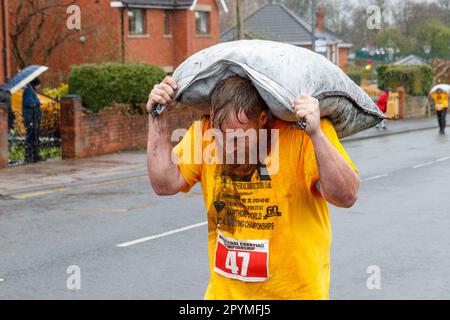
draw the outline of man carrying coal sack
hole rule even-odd
[[[177,146],[173,149],[167,119],[171,113],[163,112],[158,116],[150,116],[147,153],[148,159],[148,174],[154,191],[159,195],[173,195],[179,192],[188,192],[196,182],[200,182],[207,210],[208,224],[208,247],[211,276],[204,299],[329,299],[331,227],[327,202],[339,207],[349,208],[355,203],[360,183],[358,171],[340,143],[334,127],[329,120],[320,118],[318,99],[301,93],[295,100],[293,106],[298,117],[306,122],[306,128],[302,130],[273,116],[251,81],[238,76],[231,76],[219,82],[210,95],[210,115],[194,122]],[[177,85],[173,78],[167,76],[164,81],[154,87],[150,94],[147,106],[149,110],[158,104],[171,106]]]

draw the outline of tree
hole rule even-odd
[[[450,83],[450,60],[436,59],[435,58],[432,62],[433,71],[434,75],[433,83]]]
[[[79,41],[80,36],[89,37],[93,42],[97,43],[102,42],[102,52],[95,50],[90,50],[83,53],[86,61],[96,61],[115,60],[117,53],[117,42],[114,36],[114,30],[105,24],[100,24],[96,23],[97,19],[103,13],[90,10],[82,10],[83,14],[83,21],[81,30],[71,30],[66,25],[68,17],[67,8],[74,4],[79,4],[80,8],[85,1],[77,0],[16,0],[11,2],[12,5],[17,4],[13,9],[14,14],[9,34],[11,41],[13,54],[19,68],[22,68],[32,63],[47,64],[50,58],[58,48],[69,41],[75,40]],[[103,19],[110,19],[106,15]]]
[[[311,0],[280,0],[279,2],[284,4],[285,5],[295,13],[301,17],[305,18],[309,21],[310,20],[310,16]]]
[[[66,28],[62,27],[62,23],[65,23],[66,16],[65,11],[68,6],[75,3],[75,0],[71,0],[64,2],[56,0],[48,0],[44,2],[37,0],[18,0],[16,8],[12,10],[15,12],[13,26],[10,30],[10,37],[12,45],[12,51],[19,67],[23,68],[33,62],[36,50],[41,50],[42,64],[46,64],[48,58],[56,48],[69,38],[75,34]],[[62,15],[65,19],[60,19]],[[64,11],[64,15],[60,14]],[[63,32],[60,30],[68,30]]]
[[[227,5],[229,9],[228,13],[225,13],[222,9],[220,13],[221,19],[221,30],[223,31],[232,26],[236,24],[236,1],[234,0],[229,2],[228,0]],[[250,0],[252,1],[245,0],[241,0],[241,10],[242,19],[244,19],[250,14],[257,9],[263,5],[269,3],[269,0]]]
[[[11,17],[10,37],[13,56],[17,68],[21,69],[31,64],[42,64],[50,67],[43,77],[47,85],[57,85],[62,81],[66,81],[68,69],[71,64],[104,62],[120,60],[120,40],[115,28],[110,27],[111,15],[103,15],[105,3],[98,3],[94,6],[90,6],[89,10],[84,10],[91,0],[11,0],[10,4],[14,13]],[[80,29],[69,28],[67,24],[72,14],[66,10],[73,4],[78,5],[82,13]],[[59,58],[69,52],[74,60],[68,61]],[[60,65],[61,60],[65,62],[65,66]]]
[[[325,14],[325,18],[326,26],[333,31],[338,34],[342,33],[343,26],[348,18],[349,18],[348,13],[351,12],[352,3],[347,0],[326,0],[328,1],[323,1],[323,3]]]
[[[409,39],[403,35],[396,29],[391,27],[392,28],[387,28],[382,30],[378,32],[375,39],[375,43],[377,47],[392,48],[399,49],[401,54],[409,54],[412,50],[412,45]]]
[[[423,55],[423,50],[424,46],[428,45],[431,47],[430,58],[450,58],[450,27],[448,27],[439,20],[437,19],[432,19],[426,21],[421,24],[417,30],[416,34],[417,44],[417,54]]]

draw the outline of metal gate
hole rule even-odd
[[[387,105],[386,115],[391,119],[398,119],[400,110],[399,109],[399,96],[398,92],[391,92],[389,95],[389,97]]]

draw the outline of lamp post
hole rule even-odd
[[[424,45],[423,49],[426,56],[426,62],[429,63],[429,56],[431,52],[431,46],[427,44],[425,45]]]
[[[237,22],[236,26],[237,30],[237,39],[239,40],[244,39],[244,32],[243,28],[244,28],[243,24],[243,20],[241,10],[241,0],[236,0],[236,16]]]
[[[316,21],[316,9],[317,5],[316,4],[316,0],[311,0],[311,35],[312,47],[312,51],[315,51],[315,41],[316,41],[315,37]]]
[[[427,44],[425,45],[424,45],[423,49],[426,56],[426,63],[428,64],[430,63],[429,58],[429,57],[431,50],[431,46]],[[431,107],[430,102],[428,99],[427,106],[427,116],[429,117],[431,114]]]

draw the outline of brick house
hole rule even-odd
[[[8,67],[9,65],[9,48],[7,38],[8,31],[7,14],[7,0],[0,0],[0,61],[1,59],[0,68],[0,84],[4,83],[10,75]],[[0,107],[0,168],[8,164],[8,142],[7,138],[8,126],[8,112],[5,104],[1,104]]]
[[[7,11],[8,5],[8,0],[0,0],[0,46],[1,50],[0,57],[1,61],[0,76],[0,83],[6,82],[6,79],[11,76],[9,67],[10,65],[10,57],[8,36],[9,32],[8,9]]]
[[[196,52],[220,41],[220,26],[219,9],[228,10],[224,1],[208,0],[167,0],[123,0],[119,2],[123,5],[121,10],[126,11],[125,27],[124,46],[126,60],[152,62],[164,67],[166,71],[170,72],[186,58]],[[149,51],[141,49],[149,46]]]
[[[228,10],[223,0],[124,0],[120,1],[104,0],[76,0],[75,4],[80,7],[81,25],[81,30],[71,30],[66,40],[56,48],[48,58],[44,59],[39,52],[33,55],[33,63],[46,64],[51,68],[45,75],[52,74],[51,82],[55,84],[61,81],[65,81],[71,64],[94,63],[109,61],[142,62],[159,65],[170,73],[185,59],[197,51],[220,42],[220,29],[219,10]],[[61,33],[69,33],[65,21],[69,15],[64,7],[57,13],[49,14],[48,19],[53,19],[44,30],[45,37],[50,37],[58,27]],[[14,21],[13,16],[20,0],[9,0],[10,21]],[[12,69],[17,70],[17,63],[12,59]],[[26,39],[21,46],[28,45]],[[58,15],[62,21],[56,21]],[[15,27],[11,22],[11,31]]]
[[[276,41],[287,43],[305,48],[312,49],[312,29],[310,24],[298,16],[282,4],[277,4],[273,3],[262,6],[243,19],[244,31],[244,36],[249,39],[260,39]],[[331,61],[344,70],[348,67],[348,54],[352,44],[345,42],[330,30],[325,27],[325,14],[323,8],[319,6],[316,13],[316,23],[315,38],[316,52],[325,56]],[[223,32],[221,36],[221,41],[230,41],[236,39],[236,26],[233,26]]]

